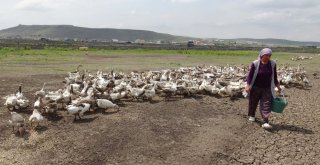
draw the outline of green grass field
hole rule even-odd
[[[74,70],[81,63],[85,69],[92,70],[109,70],[111,69],[124,71],[172,68],[183,66],[193,66],[205,64],[208,65],[225,65],[229,64],[234,65],[244,64],[249,65],[258,55],[259,51],[241,51],[193,50],[164,50],[142,49],[129,49],[107,50],[101,50],[91,49],[88,51],[82,51],[73,49],[59,48],[49,48],[41,50],[27,50],[11,48],[0,48],[0,59],[1,71],[10,74],[61,74]],[[289,64],[296,67],[300,62],[308,71],[317,71],[320,63],[320,56],[313,54],[297,54],[282,52],[274,52],[272,58],[278,60],[278,64]],[[313,56],[313,60],[297,61],[291,61],[290,58],[301,55],[308,56]]]

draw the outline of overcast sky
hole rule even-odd
[[[0,0],[0,29],[4,29],[22,24],[26,25],[47,24],[51,25],[62,24],[96,28],[112,28],[148,30],[176,35],[190,36],[194,37],[211,38],[277,38],[304,41],[320,41],[320,0]]]

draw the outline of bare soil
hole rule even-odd
[[[320,164],[320,100],[319,79],[311,79],[313,86],[311,90],[304,90],[293,88],[286,90],[290,103],[283,114],[273,114],[271,118],[272,130],[268,131],[262,129],[260,120],[252,123],[247,120],[247,108],[248,100],[243,98],[231,100],[230,98],[218,98],[207,96],[199,96],[195,98],[175,98],[169,101],[165,101],[161,98],[157,98],[152,102],[140,102],[124,101],[118,113],[108,109],[107,113],[98,112],[89,112],[79,121],[73,121],[73,116],[59,110],[57,116],[51,117],[37,129],[33,131],[27,124],[27,134],[23,137],[16,137],[7,123],[10,117],[10,112],[3,106],[4,100],[0,100],[0,164],[28,164],[32,165],[43,164],[148,164]],[[65,75],[45,75],[14,76],[0,76],[0,97],[16,92],[19,83],[23,83],[23,91],[33,104],[33,93],[41,88],[43,82],[47,82],[47,90],[56,90],[63,87],[62,81]],[[32,107],[20,113],[27,119],[32,112]]]

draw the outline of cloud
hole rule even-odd
[[[169,0],[173,3],[189,3],[199,1],[197,0]]]
[[[261,12],[257,14],[252,17],[250,17],[254,20],[280,20],[287,19],[293,16],[293,14],[289,12],[285,11],[269,11],[265,12]]]
[[[313,8],[320,5],[318,0],[246,0],[246,3],[253,6],[258,7],[263,9],[264,8],[284,9],[295,8]]]
[[[136,10],[131,10],[130,13],[131,14],[133,15],[136,14]]]
[[[0,17],[0,29],[8,28],[20,24],[70,24],[83,27],[116,28],[135,29],[148,30],[176,35],[180,35],[209,38],[235,38],[239,37],[266,38],[282,38],[298,40],[319,40],[320,34],[317,29],[320,25],[320,0],[211,0],[159,0],[157,1],[147,0],[48,0],[1,0],[0,13],[6,17]]]
[[[19,10],[43,10],[50,9],[49,0],[23,0],[21,1],[15,5],[15,8]]]

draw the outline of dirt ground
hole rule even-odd
[[[260,121],[252,123],[246,120],[248,100],[243,98],[234,100],[227,98],[218,98],[207,96],[200,96],[196,98],[176,98],[170,101],[164,101],[159,97],[153,103],[124,101],[119,112],[106,111],[106,113],[96,112],[87,113],[81,121],[73,122],[73,116],[61,111],[58,116],[50,118],[36,130],[32,130],[27,126],[28,132],[23,138],[15,136],[7,124],[11,113],[3,107],[4,99],[0,100],[0,164],[28,164],[32,165],[43,164],[137,164],[320,164],[320,86],[320,79],[311,79],[313,86],[311,90],[304,90],[293,88],[286,90],[290,103],[283,114],[272,114],[271,123],[275,127],[270,131],[262,130]],[[23,82],[23,91],[33,104],[32,94],[41,88],[43,82],[47,82],[48,90],[55,90],[63,86],[61,82],[65,75],[47,75],[13,76],[0,76],[0,97],[5,96],[16,91],[19,83]],[[32,112],[32,108],[21,113],[27,120]]]

